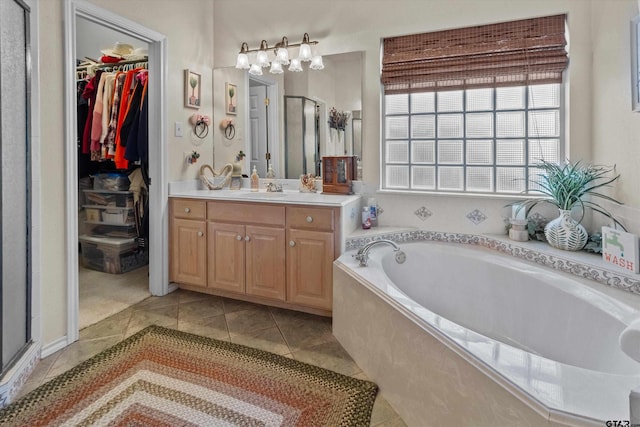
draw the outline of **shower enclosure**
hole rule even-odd
[[[312,173],[317,176],[321,175],[320,118],[320,105],[314,100],[300,96],[284,96],[284,103],[285,159],[285,170],[286,178],[297,179],[303,174]]]

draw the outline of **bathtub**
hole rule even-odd
[[[390,246],[373,246],[368,267],[360,267],[352,256],[355,251],[346,252],[334,264],[334,293],[333,324],[334,334],[367,376],[378,383],[383,394],[409,425],[514,426],[604,425],[607,420],[629,420],[629,392],[640,385],[640,365],[620,350],[617,339],[626,326],[640,315],[635,309],[599,291],[583,279],[489,250],[468,245],[431,242],[400,243],[407,256],[405,264],[397,264]]]

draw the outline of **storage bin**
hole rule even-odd
[[[98,237],[130,238],[136,237],[137,235],[135,224],[107,224],[99,222],[93,222],[85,221],[85,234],[89,236]]]
[[[84,190],[85,197],[87,205],[114,207],[133,207],[133,193],[128,191],[117,192],[101,190]]]
[[[102,211],[102,221],[106,223],[117,224],[134,224],[135,220],[134,213],[132,208],[117,208],[115,209],[111,208]]]
[[[127,272],[148,264],[148,252],[139,249],[135,239],[105,238],[93,237],[84,235],[79,237],[81,246],[83,265],[88,268],[114,274],[119,274]]]
[[[95,190],[122,191],[128,191],[130,186],[130,181],[127,175],[125,174],[114,172],[109,173],[99,173],[94,175],[93,186],[94,191]]]

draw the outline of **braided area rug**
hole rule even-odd
[[[377,390],[374,383],[353,378],[265,351],[156,326],[150,326],[44,384],[0,411],[0,425],[31,426],[62,425],[175,426],[368,426]]]

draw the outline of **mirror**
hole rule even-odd
[[[216,130],[214,137],[215,168],[219,168],[234,160],[237,153],[241,150],[247,155],[242,165],[244,174],[249,174],[255,165],[260,176],[265,177],[270,162],[278,178],[298,179],[301,174],[310,172],[320,176],[321,157],[325,155],[355,155],[362,159],[361,123],[362,97],[363,52],[349,52],[340,54],[322,56],[326,68],[320,71],[309,70],[306,65],[303,72],[296,73],[287,71],[279,75],[270,74],[265,67],[263,76],[251,76],[245,71],[231,67],[214,69],[214,116],[218,123],[226,117],[234,120],[236,134],[233,140],[226,140],[223,130]],[[334,151],[328,121],[331,108],[348,114],[346,126],[340,137],[340,154]],[[225,83],[231,83],[237,86],[237,110],[231,115],[225,107]]]

